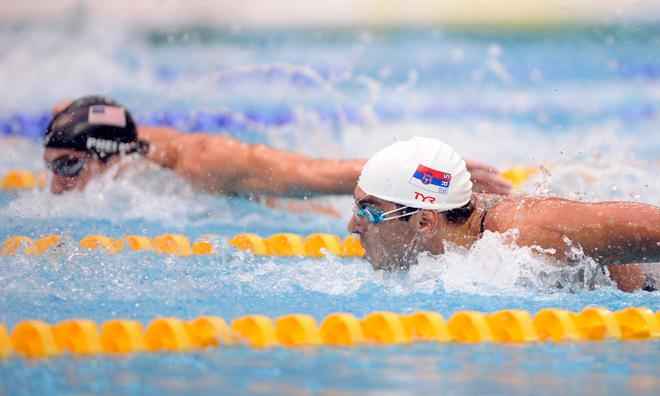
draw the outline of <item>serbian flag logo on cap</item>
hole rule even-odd
[[[419,164],[409,182],[418,187],[427,191],[438,193],[447,193],[451,182],[451,174],[430,168]]]

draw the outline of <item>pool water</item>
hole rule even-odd
[[[142,123],[174,126],[182,130],[230,134],[245,140],[324,157],[365,157],[397,139],[418,135],[441,137],[467,156],[501,167],[543,164],[549,169],[526,184],[523,191],[586,200],[621,199],[660,204],[660,27],[653,25],[588,26],[539,30],[380,29],[366,30],[250,30],[203,27],[144,29],[134,26],[111,26],[91,20],[48,26],[19,24],[0,27],[0,84],[7,94],[0,101],[0,175],[11,169],[44,170],[38,138],[55,101],[92,93],[109,94],[128,106]],[[342,219],[274,210],[242,198],[217,197],[196,192],[167,172],[141,165],[124,178],[97,180],[84,192],[56,197],[45,191],[0,192],[0,240],[12,235],[38,236],[53,233],[64,235],[64,246],[41,256],[0,257],[0,322],[13,326],[24,318],[53,322],[76,317],[102,322],[114,318],[132,318],[146,323],[158,315],[189,319],[206,313],[230,319],[247,314],[307,313],[319,320],[331,312],[345,311],[360,316],[379,309],[403,313],[430,309],[446,316],[463,308],[486,312],[515,307],[533,312],[548,306],[578,311],[591,304],[614,310],[633,305],[660,311],[660,292],[623,293],[602,277],[591,280],[595,265],[585,257],[578,266],[560,270],[547,266],[525,249],[505,249],[497,235],[488,235],[469,251],[452,250],[444,257],[426,257],[407,274],[382,274],[361,259],[255,258],[226,249],[228,238],[238,233],[323,232],[345,235],[350,205],[349,197],[311,197],[342,212]],[[241,347],[186,354],[147,354],[125,358],[59,358],[38,362],[15,359],[0,362],[0,394],[422,394],[555,394],[558,389],[567,394],[657,394],[660,389],[660,341],[649,342],[510,346],[490,345],[422,344],[404,347],[256,351]],[[214,256],[172,257],[134,251],[114,255],[80,250],[77,241],[88,234],[153,236],[167,232],[210,238],[222,249]]]

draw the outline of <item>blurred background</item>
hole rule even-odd
[[[9,21],[20,19],[37,19],[45,21],[63,17],[72,12],[80,12],[90,16],[107,17],[149,24],[173,23],[177,24],[196,23],[208,23],[240,26],[301,27],[375,25],[427,24],[466,24],[471,25],[488,24],[525,25],[579,23],[609,23],[623,21],[656,21],[660,12],[660,4],[653,0],[549,0],[534,2],[519,0],[467,0],[463,1],[423,0],[338,0],[299,2],[280,0],[261,1],[257,0],[234,1],[228,0],[191,0],[187,1],[169,0],[145,0],[141,1],[119,0],[111,2],[102,2],[78,0],[55,0],[39,4],[34,1],[18,2],[5,0],[1,19]]]
[[[226,133],[243,140],[328,158],[366,157],[396,140],[418,135],[442,138],[468,157],[506,169],[514,165],[546,167],[523,186],[523,193],[556,195],[579,200],[632,200],[660,205],[660,1],[606,0],[357,0],[295,1],[113,0],[0,0],[0,176],[14,168],[43,172],[41,138],[56,101],[91,94],[106,94],[125,104],[142,124],[171,126],[192,133]],[[227,238],[242,231],[261,234],[329,232],[344,236],[351,203],[350,197],[318,198],[342,212],[341,219],[275,210],[241,198],[213,196],[197,192],[165,170],[148,170],[115,180],[106,176],[82,192],[55,197],[47,191],[0,192],[0,242],[11,235],[40,236],[53,233],[63,236],[64,246],[43,256],[0,257],[0,321],[10,326],[23,319],[60,320],[79,316],[100,322],[117,317],[148,321],[160,315],[190,318],[207,313],[231,319],[246,314],[310,313],[318,320],[332,311],[348,311],[360,316],[377,309],[402,313],[430,309],[446,316],[462,308],[489,312],[501,309],[557,307],[578,311],[588,304],[615,310],[630,305],[660,309],[660,293],[618,291],[588,258],[562,269],[550,266],[528,249],[511,249],[491,234],[472,249],[424,259],[408,273],[389,275],[374,271],[364,260],[250,257],[225,248]],[[657,394],[658,343],[612,344],[543,344],[527,348],[424,345],[412,349],[400,348],[341,350],[253,352],[240,348],[187,355],[146,355],[133,359],[62,359],[35,367],[15,358],[0,370],[9,394],[104,393],[144,394],[297,393],[328,389],[338,394],[417,394],[445,389],[454,394],[554,394],[559,387],[568,394]],[[127,234],[154,236],[167,232],[183,233],[193,240],[205,236],[221,247],[217,255],[179,258],[132,251],[114,255],[80,249],[78,242],[84,235],[99,234],[117,238]]]
[[[544,165],[552,170],[527,185],[525,191],[581,199],[626,199],[657,203],[660,198],[660,182],[655,176],[660,152],[660,1],[481,1],[382,0],[308,2],[268,1],[117,1],[111,2],[60,0],[45,2],[3,0],[0,16],[0,83],[5,93],[0,100],[0,134],[12,139],[0,139],[0,174],[10,169],[43,170],[40,140],[55,102],[88,94],[106,94],[125,104],[142,124],[171,126],[189,132],[227,133],[249,142],[257,142],[322,157],[365,157],[393,141],[415,135],[441,137],[467,156],[505,169],[515,165]],[[224,208],[215,197],[208,204],[175,194],[164,197],[161,190],[163,177],[172,191],[186,190],[168,175],[155,176],[153,185],[121,186],[131,207],[118,215],[172,225],[198,233],[234,224],[200,222],[200,214]],[[84,198],[91,208],[80,209],[79,202],[55,206],[57,216],[106,219],[109,202],[100,193]],[[42,204],[51,198],[44,194],[8,200],[7,214],[36,220],[51,207]],[[344,233],[344,221],[305,219],[291,227],[325,228]],[[332,204],[346,210],[349,201],[338,197]]]
[[[190,132],[227,133],[248,142],[261,143],[323,157],[364,158],[393,141],[415,135],[439,137],[453,145],[468,158],[477,159],[505,169],[515,165],[545,165],[549,170],[524,187],[526,192],[589,200],[623,199],[657,203],[660,198],[660,182],[656,177],[660,147],[660,1],[481,1],[382,0],[308,2],[268,1],[117,1],[111,2],[60,0],[45,2],[3,0],[0,16],[0,83],[5,93],[0,99],[0,134],[9,139],[0,139],[0,174],[12,169],[44,170],[40,140],[55,102],[88,94],[108,94],[127,106],[141,124],[166,125]],[[187,191],[167,174],[149,176],[154,184],[112,186],[108,194],[122,193],[127,204],[114,220],[147,220],[200,233],[236,225],[230,216],[219,215],[209,222],[206,214],[225,210],[222,198],[163,194],[163,185],[171,191]],[[48,194],[5,197],[4,215],[39,221],[49,211],[51,216],[106,220],[110,203],[104,194],[92,194],[50,207]],[[290,225],[307,230],[322,228],[344,233],[345,220],[304,220]],[[328,199],[347,216],[349,199]],[[241,226],[248,230],[256,224],[246,220]]]

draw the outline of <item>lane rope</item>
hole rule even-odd
[[[245,252],[256,256],[301,257],[319,258],[324,256],[349,257],[363,257],[365,252],[357,235],[349,235],[343,238],[336,235],[324,233],[314,233],[306,236],[290,233],[280,233],[271,235],[265,238],[253,233],[242,233],[229,238],[226,244],[231,250]],[[194,255],[212,255],[220,252],[222,243],[203,238],[192,243],[186,235],[167,233],[152,238],[138,235],[128,235],[117,239],[98,234],[85,236],[78,243],[80,249],[116,254],[126,251],[139,251],[184,257]],[[65,245],[63,235],[51,234],[35,239],[20,235],[9,236],[0,247],[0,256],[29,255],[42,255]]]
[[[421,311],[405,314],[382,311],[372,312],[360,319],[349,313],[333,313],[325,317],[319,325],[312,316],[304,314],[285,315],[274,319],[264,315],[245,315],[227,323],[223,318],[214,316],[201,316],[188,321],[172,317],[157,317],[145,327],[135,320],[112,319],[100,325],[91,320],[81,319],[68,319],[52,325],[38,320],[25,320],[18,323],[10,333],[4,325],[0,324],[0,358],[21,357],[31,359],[41,359],[63,355],[83,356],[127,354],[150,352],[187,352],[210,348],[227,348],[240,345],[258,349],[312,347],[346,347],[392,345],[406,345],[419,342],[473,344],[525,344],[545,342],[563,343],[569,342],[660,340],[660,314],[643,307],[628,307],[615,312],[599,307],[588,307],[579,312],[550,308],[542,309],[534,315],[525,310],[511,309],[488,313],[473,311],[457,311],[447,321],[439,312]]]

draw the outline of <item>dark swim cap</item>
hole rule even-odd
[[[78,99],[54,116],[47,128],[44,139],[44,147],[49,148],[63,148],[94,153],[98,158],[105,160],[114,155],[135,153],[146,154],[149,146],[147,142],[138,139],[136,124],[129,113],[123,106],[111,99],[100,96],[87,96]]]

